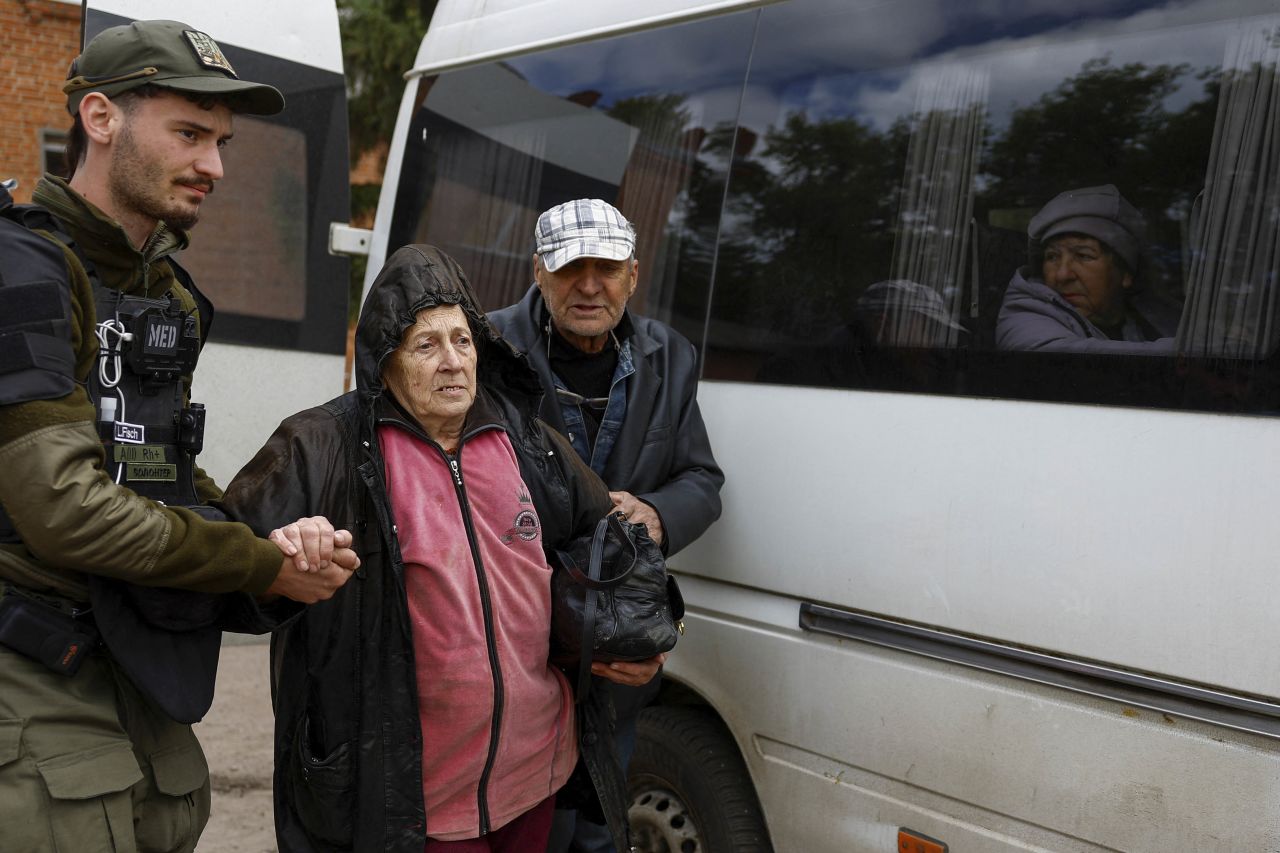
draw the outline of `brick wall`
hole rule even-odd
[[[20,183],[14,195],[19,202],[27,201],[41,170],[41,130],[65,132],[71,124],[61,89],[69,63],[79,52],[79,5],[47,0],[0,0],[0,179],[17,178]]]

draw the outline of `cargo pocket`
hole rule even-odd
[[[46,823],[37,818],[38,811],[46,801],[45,789],[32,761],[22,759],[22,737],[24,722],[21,718],[0,720],[0,850],[38,850],[47,846],[49,833]]]
[[[8,720],[0,720],[0,769],[19,758],[21,751],[21,737],[23,729],[23,721],[19,719],[12,719]]]
[[[160,852],[191,850],[208,820],[210,795],[208,783],[208,766],[203,752],[193,734],[187,742],[157,750],[149,756],[154,788],[138,807],[137,840],[139,850]]]
[[[308,833],[330,844],[341,847],[349,847],[353,839],[354,790],[350,743],[344,742],[327,754],[319,755],[314,751],[308,719],[304,717],[296,730],[288,776],[289,795],[298,817]]]
[[[77,753],[50,758],[35,764],[51,797],[47,819],[56,850],[80,853],[110,853],[136,850],[130,790],[143,776],[129,743],[121,740]]]

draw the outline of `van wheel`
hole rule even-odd
[[[716,717],[706,709],[690,706],[646,708],[639,717],[637,745],[629,767],[629,816],[633,844],[640,853],[773,853],[763,816],[746,767],[730,734]]]

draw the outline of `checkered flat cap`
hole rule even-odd
[[[542,213],[538,219],[535,230],[536,251],[547,271],[554,272],[566,264],[580,257],[593,257],[614,260],[623,260],[632,256],[635,250],[635,231],[633,226],[616,208],[600,199],[580,199],[558,205]]]

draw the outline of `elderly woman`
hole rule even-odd
[[[1031,219],[1028,230],[1033,255],[1031,266],[1016,272],[1005,294],[995,331],[999,349],[1154,355],[1173,353],[1172,323],[1151,306],[1141,306],[1136,287],[1144,226],[1141,214],[1111,185],[1068,190],[1055,197]]]
[[[281,851],[539,851],[545,848],[556,794],[564,787],[599,801],[619,849],[628,850],[623,781],[611,752],[602,690],[576,706],[566,676],[549,664],[550,574],[545,551],[589,532],[612,505],[606,488],[563,438],[535,418],[541,388],[534,373],[489,326],[458,264],[434,247],[409,245],[391,256],[368,294],[356,332],[357,390],[286,420],[231,485],[224,500],[227,511],[261,531],[302,515],[323,514],[353,532],[362,567],[347,588],[278,631],[272,645],[276,733],[275,812]],[[594,675],[637,686],[652,679],[661,660],[592,665]]]

